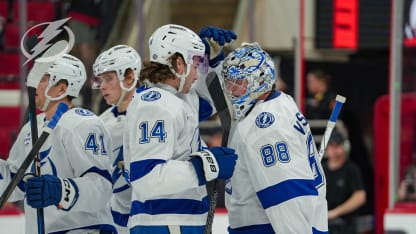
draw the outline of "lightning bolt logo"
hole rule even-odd
[[[24,65],[32,60],[45,51],[50,47],[52,43],[48,43],[55,38],[65,29],[67,33],[69,38],[69,45],[60,53],[65,53],[69,52],[72,48],[74,43],[74,35],[72,31],[68,27],[63,25],[71,18],[70,17],[52,22],[47,22],[36,25],[30,28],[23,36],[21,42],[21,49],[23,53],[27,59]],[[31,53],[27,52],[24,45],[24,40],[29,32],[35,28],[39,27],[44,25],[48,25],[47,26],[38,37],[39,41],[30,51]],[[49,57],[54,57],[53,55]]]
[[[268,116],[267,115],[263,115],[262,118],[262,122],[263,124],[267,122],[268,120]]]

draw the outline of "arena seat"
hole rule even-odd
[[[20,127],[20,107],[0,107],[0,112],[2,115],[2,120],[0,123],[0,157],[4,159],[6,159],[8,156],[9,151],[16,137],[17,137],[18,131]]]

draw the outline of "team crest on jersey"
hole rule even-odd
[[[274,115],[268,112],[261,112],[256,118],[256,123],[257,127],[262,128],[266,128],[270,126],[274,123],[275,119]]]
[[[75,111],[75,113],[83,116],[90,116],[94,115],[94,113],[88,110],[80,108],[76,108]]]
[[[143,101],[147,101],[149,102],[154,101],[160,99],[161,95],[160,92],[152,90],[152,91],[146,93],[141,96],[141,98]]]

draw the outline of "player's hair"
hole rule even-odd
[[[141,69],[139,79],[142,84],[146,79],[152,83],[157,84],[155,83],[160,83],[166,80],[175,78],[175,74],[173,74],[168,65],[161,64],[156,62],[144,61],[142,71]],[[180,57],[182,58],[181,54],[176,53],[170,57],[171,63],[173,67],[177,67],[177,61]]]

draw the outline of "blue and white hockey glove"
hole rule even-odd
[[[215,179],[229,179],[233,174],[237,158],[237,156],[234,149],[229,148],[225,147],[214,147],[209,150],[205,150],[196,152],[191,155],[191,160],[190,160],[195,168],[199,181],[199,185],[202,185],[206,183]]]
[[[202,29],[199,33],[199,35],[206,48],[204,52],[208,55],[210,67],[216,67],[225,57],[224,53],[223,48],[226,44],[230,43],[237,38],[236,34],[232,31],[212,26],[207,26]]]
[[[71,209],[75,204],[79,196],[78,187],[75,182],[71,179],[67,178],[63,179],[55,176],[49,175],[41,175],[43,176],[28,178],[26,184],[26,194],[27,202],[31,207],[36,208],[43,208],[51,205],[55,205],[59,208],[67,211]]]

